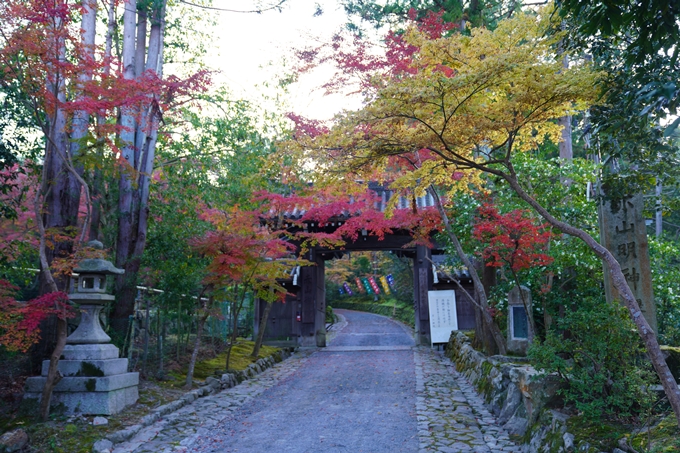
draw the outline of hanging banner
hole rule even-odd
[[[356,279],[356,283],[358,290],[359,293],[364,293],[365,291],[362,281],[357,277]]]
[[[376,294],[380,294],[380,290],[374,278],[374,277],[370,276],[368,280],[369,280],[369,285],[370,283],[371,287],[375,293]]]
[[[390,287],[393,287],[394,285],[394,279],[392,275],[393,274],[388,274],[386,278],[388,283]]]
[[[380,278],[380,282],[384,290],[385,294],[389,294],[388,295],[391,293],[387,279],[385,276],[381,276]]]
[[[346,281],[344,284],[343,282],[343,287],[346,293],[351,296],[353,293],[348,283]]]
[[[360,280],[362,281],[365,291],[366,289],[367,294],[373,294],[373,291],[369,282],[367,278],[365,278],[365,277]]]

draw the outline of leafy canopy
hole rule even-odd
[[[412,57],[414,73],[389,80],[368,99],[365,109],[338,117],[336,126],[327,134],[307,140],[306,146],[313,147],[348,169],[388,169],[396,157],[408,159],[409,154],[417,153],[417,165],[397,178],[396,183],[422,187],[450,182],[458,171],[473,175],[481,171],[497,172],[500,167],[512,172],[512,152],[532,150],[547,140],[559,141],[560,127],[552,120],[584,108],[598,99],[597,83],[601,76],[584,62],[564,68],[555,51],[560,35],[546,36],[546,31],[551,23],[551,9],[542,9],[536,15],[520,14],[499,24],[496,30],[477,29],[468,37],[459,34],[433,39],[413,27],[406,32],[406,40],[419,49]],[[454,185],[455,190],[465,189],[465,184]]]

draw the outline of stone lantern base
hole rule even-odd
[[[135,403],[138,397],[139,372],[127,372],[128,360],[119,358],[119,349],[111,344],[67,344],[58,365],[58,370],[64,376],[54,388],[52,396],[52,406],[62,403],[68,413],[78,413],[96,415],[111,415],[121,412],[125,407]],[[50,360],[43,361],[42,376],[27,378],[24,398],[40,400],[45,383]]]

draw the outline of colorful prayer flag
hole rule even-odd
[[[380,278],[380,282],[384,290],[385,294],[390,294],[391,291],[390,290],[388,282],[386,277],[385,276],[381,276]]]
[[[353,293],[348,283],[346,281],[344,284],[343,282],[343,287],[347,294],[351,296]]]
[[[356,284],[358,288],[359,293],[364,293],[365,291],[363,284],[361,279],[357,277],[356,280]]]
[[[360,279],[363,284],[364,289],[366,290],[367,294],[373,294],[373,291],[369,282],[367,278],[363,277],[365,278]]]
[[[380,291],[378,286],[374,278],[374,277],[370,276],[368,280],[369,280],[369,284],[370,284],[372,289],[375,293],[376,294],[380,294]]]

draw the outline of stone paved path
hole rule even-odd
[[[448,359],[428,348],[420,347],[415,350],[414,358],[416,369],[417,400],[416,404],[420,445],[420,452],[439,452],[443,453],[466,452],[521,452],[523,448],[510,441],[507,433],[496,424],[495,417],[486,409],[482,399]]]
[[[295,354],[290,358],[235,387],[196,400],[192,403],[166,416],[157,422],[143,429],[128,441],[116,445],[112,453],[150,453],[189,452],[193,451],[192,447],[200,438],[215,428],[217,424],[230,417],[232,413],[270,388],[285,380],[303,366],[313,351],[303,351]]]
[[[387,452],[391,453],[458,452],[521,452],[521,448],[510,441],[506,433],[500,428],[470,384],[458,373],[448,359],[426,347],[414,347],[404,327],[384,317],[354,312],[344,312],[347,319],[335,326],[328,349],[300,351],[287,360],[236,387],[199,399],[142,430],[130,441],[116,445],[113,453],[238,452],[248,453],[265,452]]]

